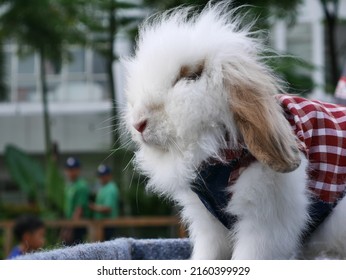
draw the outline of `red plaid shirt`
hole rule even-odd
[[[308,167],[308,188],[316,195],[317,201],[312,204],[311,215],[314,222],[313,228],[308,231],[312,231],[329,213],[331,209],[320,203],[327,203],[331,206],[335,206],[336,202],[343,197],[346,187],[346,107],[309,100],[296,96],[276,95],[277,100],[282,107],[285,115],[297,137],[301,151],[304,153],[309,162]],[[224,211],[229,200],[232,196],[232,187],[238,179],[241,174],[250,164],[256,160],[245,147],[238,150],[224,150],[221,156],[224,161],[210,160],[201,166],[199,174],[193,184],[192,190],[197,194],[206,208],[228,228],[232,228],[235,218]],[[225,200],[225,188],[228,188],[228,196]]]
[[[296,96],[276,95],[277,100],[282,107],[285,115],[297,137],[301,151],[305,154],[309,162],[308,167],[308,188],[315,194],[317,199],[312,202],[309,211],[312,222],[304,235],[306,239],[311,233],[330,213],[338,200],[343,197],[346,187],[346,107],[309,100]],[[256,160],[245,147],[238,150],[224,150],[220,156],[224,160],[210,159],[201,166],[196,178],[192,183],[192,189],[198,196],[207,209],[227,228],[232,229],[237,217],[225,212],[229,200],[232,196],[232,187],[242,173],[250,164]]]
[[[284,111],[285,115],[296,135],[299,140],[299,143],[309,162],[308,169],[309,178],[308,185],[309,189],[319,197],[323,201],[329,203],[334,203],[343,196],[346,188],[346,107],[325,103],[318,101],[305,99],[297,96],[279,95],[276,96]]]

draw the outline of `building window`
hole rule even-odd
[[[292,54],[308,62],[312,63],[312,27],[310,23],[298,23],[293,26],[287,29],[287,51]]]
[[[36,70],[37,70],[37,66],[35,62],[35,56],[34,54],[30,54],[30,55],[23,56],[19,56],[18,61],[18,74],[35,74]]]
[[[29,76],[25,78],[22,78],[18,80],[17,91],[17,96],[16,101],[23,102],[29,101],[28,102],[36,101],[38,96],[37,95],[38,91],[37,89],[37,85],[35,77],[32,75],[31,77]]]
[[[293,90],[302,94],[309,92],[313,89],[313,82],[312,80],[313,74],[311,66],[313,64],[313,60],[312,51],[313,53],[312,44],[313,40],[312,35],[312,23],[298,23],[293,26],[287,28],[287,52],[292,55],[293,55],[299,59],[300,63],[295,63],[294,73],[295,74],[290,82],[293,86]]]
[[[109,95],[106,71],[106,59],[100,54],[91,50],[78,47],[71,47],[71,60],[67,62],[54,62],[46,61],[44,65],[46,73],[48,89],[48,99],[52,102],[90,102],[109,100]],[[6,80],[10,97],[8,98],[13,102],[29,102],[33,103],[41,101],[41,90],[39,64],[39,58],[37,54],[30,54],[23,56],[18,56],[16,44],[6,44],[4,52],[5,58]]]
[[[106,60],[104,56],[98,52],[93,52],[93,58],[92,73],[99,74],[103,74],[107,72],[106,69]]]
[[[77,48],[79,49],[76,49],[71,52],[72,58],[68,65],[68,72],[71,73],[85,73],[85,65],[86,59],[85,54],[85,50],[81,48]]]

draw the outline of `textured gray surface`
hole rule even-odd
[[[191,245],[189,239],[143,239],[120,238],[109,241],[92,243],[79,244],[71,247],[64,247],[57,249],[37,252],[18,257],[17,259],[38,260],[132,260],[158,260],[181,259],[189,259],[191,252]]]

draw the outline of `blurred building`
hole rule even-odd
[[[305,71],[301,74],[307,74],[313,79],[315,86],[313,96],[317,98],[324,99],[328,98],[325,94],[326,75],[329,75],[330,69],[328,69],[328,48],[326,42],[326,30],[324,20],[324,13],[320,1],[314,0],[304,0],[298,12],[297,22],[293,25],[283,21],[279,21],[275,23],[271,41],[275,49],[280,52],[292,54],[305,60],[313,65],[314,69]],[[339,0],[338,14],[339,18],[338,27],[336,31],[337,49],[339,56],[339,69],[341,70],[346,60],[346,0]]]
[[[45,64],[48,82],[49,94],[49,110],[51,117],[51,126],[52,140],[58,143],[60,151],[65,153],[74,152],[91,152],[104,151],[110,148],[110,112],[112,104],[110,97],[107,79],[105,58],[95,51],[78,47],[71,47],[72,61],[59,65],[54,65],[48,62]],[[32,153],[44,153],[44,144],[40,76],[39,78],[40,68],[39,57],[35,54],[24,56],[18,56],[16,44],[8,43],[4,46],[6,62],[6,77],[9,93],[8,101],[0,103],[0,127],[4,132],[0,138],[0,154],[2,154],[6,145],[10,143]],[[122,70],[120,65],[116,63],[115,67],[118,74],[116,78],[117,92],[121,100],[123,85]],[[126,52],[129,48],[127,41],[119,39],[116,47],[120,53]]]

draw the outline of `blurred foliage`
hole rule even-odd
[[[48,207],[53,209],[60,216],[62,216],[64,212],[64,197],[65,183],[65,179],[60,170],[56,160],[52,157],[48,160],[48,165],[46,173],[46,187],[45,192],[47,199]]]
[[[20,205],[4,204],[0,203],[0,219],[15,219],[23,214],[26,214],[41,215],[43,210],[36,205],[32,205],[28,204]]]
[[[60,173],[58,167],[54,161],[49,162],[47,169],[43,168],[40,163],[24,151],[12,145],[8,145],[5,149],[4,157],[6,166],[11,178],[19,188],[21,192],[25,194],[28,203],[23,205],[14,205],[4,204],[0,205],[0,218],[14,218],[24,213],[40,214],[41,217],[50,218],[55,218],[62,215],[61,214],[63,210],[64,188],[64,178]]]
[[[8,145],[5,149],[4,155],[7,168],[11,176],[13,181],[19,186],[22,192],[26,194],[29,201],[36,202],[41,206],[43,205],[43,197],[39,195],[43,192],[45,183],[45,174],[44,170],[37,161],[33,160],[30,156],[18,148],[17,148],[12,145]]]
[[[0,219],[7,219],[14,218],[24,213],[28,213],[39,214],[42,218],[51,219],[62,217],[64,204],[64,195],[65,179],[58,164],[54,159],[50,160],[47,168],[43,168],[38,161],[25,152],[16,147],[10,145],[5,148],[5,163],[12,179],[20,189],[27,197],[28,204],[22,205],[18,205],[0,204]],[[125,150],[120,150],[113,155],[117,164],[113,169],[118,169],[120,176],[115,176],[114,179],[120,186],[121,179],[123,186],[120,190],[123,208],[127,209],[121,214],[129,216],[149,215],[168,215],[172,214],[172,204],[169,202],[149,193],[145,189],[145,178],[138,174],[134,169],[131,162],[133,156],[132,152]]]
[[[119,149],[112,154],[113,170],[116,171],[113,176],[120,188],[120,194],[122,209],[122,215],[128,216],[149,215],[168,215],[172,214],[172,203],[162,198],[156,196],[156,194],[148,193],[145,188],[146,184],[146,178],[138,173],[135,169],[132,163],[133,157],[133,152],[125,149]]]
[[[128,196],[128,200],[131,204],[131,216],[138,216],[142,215],[146,216],[155,215],[171,215],[173,210],[173,203],[161,197],[159,197],[155,194],[149,193],[145,188],[145,180],[141,181],[139,179],[136,183],[134,182],[126,195]],[[138,175],[140,179],[142,176]]]
[[[284,89],[287,93],[296,94],[300,95],[305,96],[311,92],[315,86],[314,82],[309,74],[314,68],[312,64],[293,56],[279,56],[275,55],[270,58],[266,60],[267,64],[273,69],[275,73],[279,75],[281,79],[285,82]]]
[[[282,18],[290,22],[294,21],[296,16],[297,10],[298,5],[302,3],[302,0],[284,0],[280,1],[272,0],[232,0],[234,1],[229,1],[230,7],[234,8],[243,7],[244,9],[240,10],[241,12],[248,11],[252,16],[252,18],[257,18],[257,22],[268,27],[269,23],[268,21],[274,16],[276,18]],[[163,1],[159,0],[142,0],[146,5],[154,9],[159,10],[165,10],[173,8],[180,6],[185,6],[194,5],[197,9],[202,9],[209,3],[216,3],[221,2],[216,0],[167,0]]]

